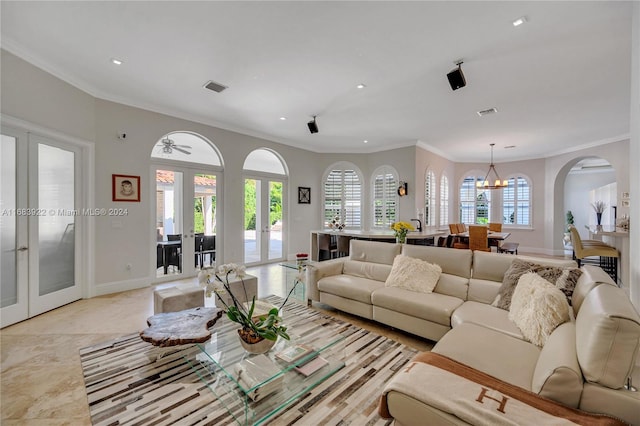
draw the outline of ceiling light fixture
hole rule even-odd
[[[318,129],[319,131],[316,121],[316,116],[313,116],[313,120],[308,122],[307,124],[310,132],[312,133],[310,134],[318,133]]]
[[[487,173],[483,181],[477,181],[476,186],[483,189],[496,189],[503,188],[508,186],[508,180],[501,180],[497,172],[493,163],[493,148],[496,143],[491,143],[491,160],[489,168]],[[494,176],[493,184],[491,184],[489,178],[492,171]]]
[[[366,85],[361,83],[362,84],[358,84],[356,87],[359,89],[362,89],[366,87]]]
[[[513,26],[516,27],[517,27],[527,22],[527,18],[524,16],[522,16],[512,22]]]
[[[116,65],[122,65],[123,61],[116,58],[111,58],[111,62]]]
[[[363,143],[367,144],[368,142],[368,140],[364,140]]]
[[[287,120],[287,118],[283,116],[279,118],[279,119],[283,121]]]

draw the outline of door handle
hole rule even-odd
[[[28,247],[24,246],[22,246],[16,249],[16,251],[18,251],[23,252],[28,250]]]

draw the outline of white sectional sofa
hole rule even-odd
[[[492,306],[507,270],[515,258],[538,264],[565,268],[578,266],[573,261],[424,246],[419,246],[352,240],[349,257],[314,263],[307,270],[307,298],[438,342],[432,351],[488,374],[493,377],[567,406],[595,413],[604,413],[640,426],[640,393],[625,389],[627,378],[632,375],[640,345],[640,317],[627,297],[599,267],[583,266],[572,297],[573,321],[566,322],[555,329],[541,348],[528,342],[519,328],[508,317],[509,311]],[[477,423],[464,420],[403,390],[391,388],[386,397],[388,412],[397,424],[408,425]],[[423,293],[385,285],[395,259],[400,254],[440,265],[442,272],[433,293]]]

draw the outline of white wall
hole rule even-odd
[[[606,170],[608,171],[597,172],[573,172],[567,175],[564,188],[564,212],[571,210],[574,217],[574,223],[582,238],[589,239],[589,231],[583,226],[596,224],[596,217],[595,212],[590,203],[590,192],[606,185],[616,182],[615,170]],[[613,224],[613,213],[611,202],[607,199],[607,207],[603,216],[602,224],[605,225]]]

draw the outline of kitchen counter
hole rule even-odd
[[[395,243],[395,235],[392,230],[380,229],[378,230],[344,230],[340,231],[328,230],[315,230],[311,231],[310,251],[311,256],[311,260],[318,261],[318,253],[317,234],[328,234],[334,236],[340,235],[358,239],[377,241],[391,242]],[[439,229],[436,227],[428,227],[420,232],[416,231],[408,232],[406,239],[408,244],[414,244],[433,245],[435,237],[443,235],[447,235],[449,231],[444,229]]]

